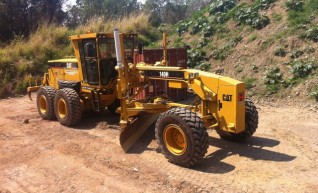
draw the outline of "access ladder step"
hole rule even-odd
[[[100,110],[100,96],[98,91],[96,91],[92,90],[91,93],[92,91],[93,106],[94,111],[99,112],[100,112],[101,108]]]

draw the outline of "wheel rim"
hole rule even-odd
[[[182,155],[186,152],[187,146],[187,140],[184,131],[178,126],[174,124],[170,124],[166,126],[164,130],[164,141],[165,145],[170,152],[175,155],[179,155],[178,156]]]
[[[62,119],[66,117],[67,113],[67,108],[65,100],[63,98],[59,98],[57,103],[58,115],[61,119],[62,117]]]
[[[39,107],[40,111],[42,114],[46,114],[47,110],[47,100],[45,96],[43,95],[41,95],[39,101]]]

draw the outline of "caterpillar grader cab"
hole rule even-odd
[[[251,100],[245,98],[245,83],[231,78],[197,70],[167,66],[166,55],[166,37],[163,38],[163,45],[164,59],[155,64],[132,63],[132,55],[134,51],[136,34],[121,34],[116,29],[113,33],[108,34],[102,33],[94,33],[75,36],[71,36],[76,58],[49,61],[49,70],[44,76],[41,86],[27,88],[29,93],[37,91],[37,108],[42,118],[52,120],[57,118],[60,123],[67,126],[71,126],[79,122],[83,111],[88,110],[99,111],[106,107],[111,111],[119,113],[121,130],[120,135],[120,143],[124,151],[128,151],[147,129],[154,124],[155,134],[159,148],[168,160],[180,166],[191,167],[200,161],[208,150],[208,136],[207,129],[215,129],[222,139],[242,140],[251,137],[258,127],[258,113],[255,106]],[[151,80],[167,81],[168,88],[187,88],[195,97],[191,103],[183,103],[172,101],[164,96],[158,96],[142,99],[136,99],[137,95],[142,92],[151,84]],[[139,52],[143,51],[139,45]]]

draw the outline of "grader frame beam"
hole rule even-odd
[[[213,127],[222,138],[229,139],[246,139],[254,133],[258,124],[258,115],[255,105],[249,100],[245,100],[245,84],[240,81],[210,73],[192,69],[185,69],[178,67],[168,67],[167,62],[167,46],[165,33],[163,39],[164,59],[153,65],[141,63],[131,64],[136,34],[122,34],[116,29],[113,34],[109,33],[93,33],[71,36],[71,40],[76,58],[69,58],[49,61],[49,70],[44,75],[41,86],[28,87],[28,93],[37,91],[37,106],[39,114],[43,119],[50,120],[57,119],[62,125],[69,126],[77,124],[80,120],[84,110],[93,110],[98,111],[107,107],[110,112],[118,112],[120,116],[120,143],[124,151],[128,150],[149,127],[155,123],[155,133],[159,147],[167,159],[176,164],[187,167],[192,166],[205,156],[208,146],[208,134],[206,130]],[[184,104],[167,100],[164,96],[156,96],[150,99],[138,100],[133,98],[139,93],[143,91],[151,80],[158,80],[167,81],[168,88],[188,88],[197,96],[192,104]]]
[[[125,58],[125,54],[123,50],[123,36],[115,29],[114,34],[117,59],[118,81],[117,87],[118,93],[118,97],[122,103],[120,108],[122,132],[130,130],[136,130],[140,137],[144,131],[144,126],[140,124],[139,128],[135,128],[135,124],[131,124],[130,118],[138,116],[140,120],[144,114],[156,114],[167,111],[171,107],[183,106],[183,104],[176,103],[170,104],[137,102],[130,100],[127,94],[129,89],[134,89],[129,85],[140,85],[141,73],[143,80],[167,80],[170,87],[185,88],[189,87],[200,97],[201,101],[199,113],[207,128],[213,128],[217,127],[222,130],[234,133],[239,133],[245,130],[245,105],[244,101],[245,85],[243,82],[214,74],[192,69],[184,69],[180,67],[172,67],[164,66],[158,66],[130,65],[130,66],[121,58]],[[124,141],[121,141],[121,144],[126,144],[125,150],[129,145]],[[141,84],[145,85],[146,81]]]

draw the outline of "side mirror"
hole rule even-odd
[[[138,44],[138,54],[143,54],[143,44],[144,43],[140,42]]]

